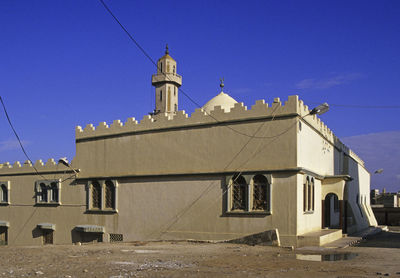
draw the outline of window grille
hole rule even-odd
[[[110,242],[122,242],[123,240],[123,234],[110,234]]]
[[[246,210],[247,206],[247,185],[245,180],[242,176],[238,176],[233,178],[233,185],[232,193],[233,199],[232,210]]]
[[[101,209],[101,188],[99,183],[95,181],[92,185],[92,207],[95,208]]]
[[[267,210],[268,208],[268,202],[267,198],[268,194],[267,192],[268,186],[268,181],[264,176],[260,175],[256,175],[253,179],[253,210]]]
[[[115,187],[112,181],[108,180],[107,180],[105,184],[105,207],[108,208],[115,208]]]

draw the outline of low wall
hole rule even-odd
[[[377,221],[379,225],[399,226],[400,224],[400,207],[387,208],[383,208],[379,207],[381,208],[372,208],[375,215]]]

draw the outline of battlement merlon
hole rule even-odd
[[[1,167],[0,168],[0,177],[3,176],[22,175],[20,174],[28,175],[32,174],[33,175],[41,174],[46,175],[46,174],[65,173],[70,173],[75,171],[72,170],[73,160],[70,164],[71,168],[59,162],[57,163],[53,158],[49,158],[45,164],[40,158],[33,164],[27,159],[22,165],[20,161],[16,161],[12,164],[8,162],[0,163]]]
[[[236,103],[229,113],[219,106],[217,106],[208,115],[203,109],[198,108],[189,116],[182,110],[177,112],[172,116],[165,113],[159,114],[155,116],[145,115],[139,123],[133,118],[128,118],[124,125],[120,120],[116,120],[109,126],[103,121],[95,128],[93,124],[88,124],[84,129],[78,125],[76,128],[76,140],[133,133],[139,132],[181,127],[182,128],[193,126],[209,125],[217,122],[222,123],[236,122],[266,118],[272,118],[276,119],[282,116],[296,116],[303,117],[305,121],[319,132],[330,142],[335,145],[335,137],[332,131],[315,115],[308,115],[311,111],[296,94],[288,97],[283,106],[279,98],[275,98],[271,105],[262,100],[257,100],[250,110],[242,103]]]

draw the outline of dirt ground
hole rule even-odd
[[[145,242],[110,244],[104,243],[78,246],[74,245],[31,247],[12,247],[6,246],[0,248],[0,277],[120,277],[388,277],[400,277],[400,231],[395,231],[381,233],[358,245],[360,246],[335,249],[321,248],[303,248],[292,250],[286,248],[218,243],[170,242]],[[342,260],[350,254],[356,254],[354,258],[347,260]],[[327,259],[341,259],[336,261],[323,261]]]

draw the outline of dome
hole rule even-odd
[[[210,113],[213,109],[214,111],[214,107],[219,106],[226,112],[230,112],[230,109],[234,107],[235,103],[237,103],[237,101],[227,94],[223,92],[222,92],[207,102],[202,108],[208,113]]]

